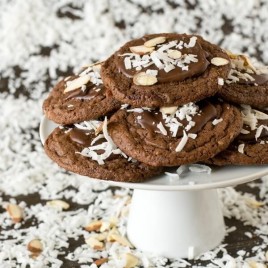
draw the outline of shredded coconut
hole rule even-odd
[[[223,86],[224,84],[224,79],[222,78],[218,78],[218,85],[219,85]]]
[[[223,121],[223,119],[221,118],[217,119],[214,119],[212,122],[213,125],[216,125]]]
[[[243,121],[243,123],[249,126],[251,130],[256,130],[258,126],[258,120],[267,120],[268,118],[268,114],[267,114],[251,108],[249,105],[241,105],[242,111],[241,110]],[[263,127],[262,128],[258,131],[262,131]],[[266,128],[265,125],[264,128]]]
[[[211,173],[212,169],[208,166],[199,164],[192,164],[188,165],[189,170],[193,172],[202,173],[212,174]]]
[[[178,152],[182,151],[186,144],[188,140],[188,136],[184,130],[183,132],[183,136],[177,146],[175,150],[177,152]]]
[[[238,148],[238,152],[242,154],[244,154],[244,152],[245,144],[239,144]]]
[[[107,121],[107,117],[105,117],[103,124],[103,129],[102,127],[103,134],[98,135],[92,140],[91,145],[92,146],[84,148],[81,152],[77,152],[86,157],[88,157],[98,162],[99,166],[105,164],[105,160],[111,156],[111,154],[119,154],[128,159],[128,156],[121,151],[114,143],[108,133],[107,126],[108,122]],[[100,126],[102,122],[100,121],[91,121],[94,123],[90,121],[86,121],[84,122],[79,124],[75,124],[78,128],[81,124],[83,129],[88,130],[96,129],[96,127]],[[97,145],[93,145],[99,140],[103,138],[105,138],[105,141]],[[99,151],[103,151],[103,153],[99,153]],[[85,129],[84,125],[88,126]],[[98,122],[98,124],[95,123]]]

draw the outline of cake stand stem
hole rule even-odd
[[[135,247],[141,250],[161,255],[170,258],[192,258],[200,254],[217,246],[223,240],[225,233],[224,221],[221,206],[218,195],[217,190],[183,191],[162,191],[140,190],[135,189],[133,195],[130,211],[127,231],[129,239]]]

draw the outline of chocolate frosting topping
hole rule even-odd
[[[93,130],[89,131],[90,130],[84,130],[76,128],[72,128],[69,132],[69,136],[71,140],[85,147],[89,147],[91,144],[92,139],[93,141],[94,136],[94,132]]]
[[[169,127],[165,125],[165,119],[163,118],[163,114],[159,111],[144,111],[141,113],[137,113],[136,116],[136,122],[144,128],[147,129],[152,132],[160,132],[159,128],[157,126],[160,122],[163,125],[167,132],[167,134],[171,136],[172,134]],[[199,105],[200,109],[198,113],[196,115],[192,116],[192,120],[194,124],[189,131],[189,133],[191,133],[195,134],[199,132],[203,128],[206,123],[216,118],[217,116],[217,111],[215,107],[210,103],[208,102],[204,102]],[[183,131],[184,129],[189,123],[186,119],[182,120],[175,116],[175,117],[179,123],[181,123],[183,127],[179,127],[178,132],[177,130],[176,136],[177,138],[183,136]]]
[[[255,142],[256,142],[256,137],[255,139],[256,132],[258,127],[262,125],[267,126],[268,126],[268,120],[258,120],[258,124],[256,129],[255,130],[251,130],[251,129],[248,125],[244,124],[243,129],[244,129],[250,132],[248,134],[244,134],[240,133],[236,140],[240,141]],[[258,140],[261,140],[263,138],[267,138],[268,136],[268,131],[265,129],[263,129],[259,137],[258,136]]]
[[[65,93],[66,95],[64,99],[64,100],[77,99],[85,99],[89,100],[95,97],[100,95],[104,95],[105,91],[105,89],[103,85],[102,84],[97,86],[94,84],[90,82],[88,83],[87,84],[85,90],[83,90],[80,88],[78,88],[72,91]]]
[[[133,78],[134,75],[140,72],[146,72],[146,70],[158,70],[157,79],[159,83],[163,83],[175,81],[182,81],[188,78],[197,76],[205,72],[207,68],[210,63],[208,60],[210,54],[202,48],[197,39],[194,46],[189,48],[184,46],[180,49],[175,46],[170,49],[180,51],[182,55],[182,59],[185,59],[186,67],[182,68],[174,65],[175,68],[167,72],[163,68],[159,69],[154,63],[146,67],[141,68],[141,70],[136,70],[135,68],[127,69],[124,62],[126,56],[128,58],[128,54],[125,56],[122,55],[123,53],[130,53],[130,50],[122,52],[123,51],[119,51],[118,55],[117,64],[119,71],[129,78]],[[170,42],[176,40],[179,44],[181,40],[186,44],[190,43],[190,38],[182,35],[181,39],[169,38],[166,39],[165,43],[156,46],[155,51],[156,51],[163,46],[167,45]],[[136,41],[135,46],[139,46],[143,45],[146,40],[150,39],[145,37]],[[193,61],[190,59],[194,57]],[[188,60],[185,58],[189,57]],[[163,53],[162,51],[158,53]],[[168,51],[164,51],[165,53]]]
[[[239,84],[248,85],[256,85],[254,84],[261,85],[268,84],[268,74],[266,73],[262,74],[250,74],[254,79],[254,81],[242,79],[239,79]]]

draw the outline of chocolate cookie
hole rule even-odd
[[[222,166],[223,165],[245,165],[264,164],[268,164],[268,113],[261,112],[253,109],[249,106],[245,105],[242,108],[243,127],[239,135],[229,147],[224,151],[220,153],[211,159],[204,162],[211,164]]]
[[[104,62],[101,73],[102,78],[105,85],[110,88],[115,98],[134,107],[154,107],[180,105],[198,101],[215,94],[221,87],[230,70],[229,57],[221,48],[206,41],[202,37],[183,34],[156,34],[152,35],[147,35],[142,38],[131,41],[127,43],[108,59]]]
[[[108,130],[114,142],[123,152],[136,159],[152,166],[173,166],[201,161],[207,159],[225,149],[239,133],[242,127],[242,119],[239,110],[233,106],[225,103],[203,101],[197,104],[190,103],[180,107],[167,107],[153,110],[149,109],[140,108],[125,110],[120,110],[113,115],[108,126]]]
[[[107,121],[102,122],[100,121],[87,121],[82,123],[73,125],[72,127],[59,127],[55,129],[45,142],[45,150],[48,156],[60,166],[67,170],[86,176],[105,180],[109,180],[129,182],[140,182],[154,175],[158,174],[163,170],[160,168],[152,167],[139,162],[130,158],[119,149],[116,146],[112,141],[107,132]],[[100,132],[103,125],[103,133]]]
[[[54,88],[43,104],[43,110],[47,118],[59,124],[72,124],[87,120],[96,119],[107,114],[108,113],[119,108],[121,104],[113,98],[111,92],[103,84],[99,73],[100,71],[100,64],[96,65],[92,65],[85,69],[78,75],[68,77],[58,83]]]
[[[231,60],[231,64],[232,68],[229,74],[224,86],[220,89],[219,94],[222,98],[228,101],[239,104],[245,104],[253,106],[261,109],[268,106],[268,69],[264,67],[263,68],[259,68],[253,65],[247,57],[243,55],[236,55],[229,53]]]

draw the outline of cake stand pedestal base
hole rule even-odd
[[[127,230],[128,238],[135,247],[146,252],[150,252],[164,256],[168,258],[186,258],[191,259],[198,255],[219,245],[223,239],[225,234],[225,229],[221,205],[218,196],[217,190],[179,191],[165,191],[143,190],[135,189],[133,195],[130,211]]]

